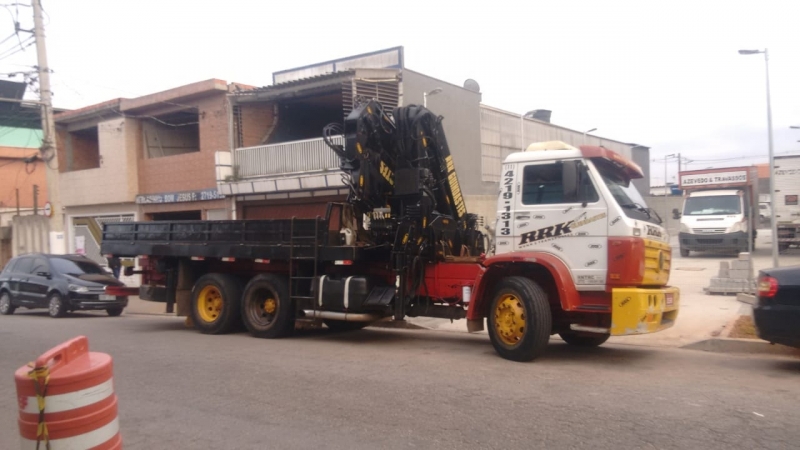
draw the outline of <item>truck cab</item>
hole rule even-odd
[[[578,291],[604,291],[611,286],[628,285],[664,286],[668,280],[671,255],[668,233],[657,214],[645,204],[644,200],[630,180],[641,177],[641,169],[633,163],[602,147],[583,146],[579,149],[560,142],[530,144],[526,151],[510,155],[504,162],[501,193],[498,200],[496,253],[526,252],[549,253],[563,260],[569,268]]]
[[[758,178],[751,168],[719,169],[708,171],[681,172],[681,186],[685,193],[682,209],[674,212],[675,218],[680,218],[680,230],[679,239],[681,256],[688,257],[691,251],[704,251],[708,250],[742,252],[747,252],[750,248],[750,242],[755,240],[758,214],[756,209],[757,194],[754,182]]]

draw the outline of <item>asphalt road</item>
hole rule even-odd
[[[259,340],[244,334],[208,337],[184,328],[182,320],[168,317],[126,315],[116,318],[83,314],[56,320],[36,312],[0,317],[0,430],[0,449],[18,448],[13,372],[52,346],[83,333],[89,337],[91,350],[112,354],[125,449],[171,449],[454,448],[716,449],[799,448],[800,440],[800,360],[773,356],[732,356],[669,348],[652,348],[618,344],[591,350],[574,349],[554,339],[545,358],[526,364],[510,362],[497,357],[486,337],[449,332],[373,329],[336,335],[323,330],[302,333],[299,337],[275,341]]]

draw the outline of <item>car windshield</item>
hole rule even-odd
[[[642,220],[657,224],[662,222],[658,215],[647,206],[645,201],[634,185],[630,181],[620,170],[611,165],[598,161],[595,164],[605,184],[618,204],[623,208],[625,215],[631,218]]]
[[[739,195],[724,195],[722,196],[694,197],[687,198],[684,207],[683,215],[693,216],[712,215],[741,214],[741,201]]]
[[[53,269],[59,273],[76,277],[86,274],[107,274],[100,266],[93,262],[88,260],[80,260],[56,257],[50,259]]]

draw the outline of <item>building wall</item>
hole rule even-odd
[[[270,132],[274,122],[275,116],[275,106],[271,103],[250,103],[240,105],[241,125],[241,147],[249,147],[262,145],[262,141]]]
[[[475,163],[480,160],[480,108],[481,94],[405,69],[403,73],[402,90],[402,105],[423,104],[423,93],[440,87],[442,92],[428,98],[427,105],[432,112],[444,117],[443,126],[455,165],[462,191],[465,196],[472,195],[491,194],[497,187],[493,185],[487,185],[481,182],[480,165]]]
[[[199,152],[195,152],[155,158],[146,158],[141,137],[130,153],[135,154],[139,163],[138,180],[139,194],[152,194],[216,188],[215,159],[215,152],[229,149],[228,112],[225,94],[220,93],[210,97],[182,103],[188,106],[198,107],[199,113]]]
[[[59,187],[61,194],[61,200],[64,206],[94,205],[132,202],[138,190],[136,155],[125,150],[138,140],[140,128],[137,119],[119,118],[98,123],[98,136],[100,159],[100,168],[62,172],[59,177]],[[57,142],[59,153],[66,148],[67,140],[60,138]],[[65,129],[59,131],[59,137],[64,137]],[[68,164],[60,156],[59,164]],[[60,166],[60,170],[66,170],[65,166]]]
[[[19,206],[24,209],[33,207],[33,186],[38,184],[39,190],[38,204],[41,208],[47,200],[46,168],[44,162],[40,160],[27,164],[19,159],[38,153],[29,149],[0,148],[0,209],[9,208],[16,208],[17,204],[16,195],[16,189],[19,189]]]

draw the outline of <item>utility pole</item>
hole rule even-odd
[[[44,159],[47,182],[47,196],[52,208],[52,215],[50,219],[50,232],[63,232],[64,228],[62,210],[58,185],[58,162],[56,149],[55,125],[53,116],[52,97],[50,82],[50,70],[48,66],[43,23],[41,0],[31,0],[34,16],[34,36],[37,48],[42,122],[43,137],[39,155]]]

